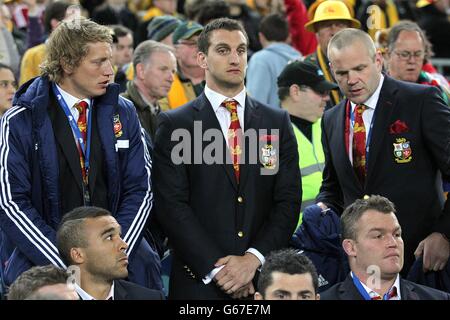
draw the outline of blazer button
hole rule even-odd
[[[241,231],[239,231],[237,235],[238,235],[239,238],[242,238],[244,235],[245,234]]]
[[[238,196],[237,200],[239,204],[240,202],[241,204],[245,201],[244,200],[242,196]]]

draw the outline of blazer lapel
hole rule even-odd
[[[384,81],[377,104],[376,109],[374,114],[373,125],[369,147],[368,168],[367,172],[366,185],[374,171],[374,167],[381,148],[383,145],[383,141],[388,133],[389,120],[394,109],[395,103],[395,99],[396,83],[391,79],[385,75]]]
[[[420,300],[420,298],[415,291],[415,290],[414,286],[412,286],[406,281],[401,278],[400,279],[400,284],[401,300]]]
[[[217,130],[218,128],[222,132],[219,122],[209,101],[203,92],[198,98],[198,103],[193,103],[193,108],[199,111],[194,116],[194,121],[200,121],[202,128],[202,135],[206,130],[211,129]],[[231,183],[237,191],[238,187],[233,167],[230,153],[226,143],[225,138],[222,133],[222,144],[224,147],[224,152],[225,156],[222,162],[222,166]],[[203,142],[202,142],[202,153],[204,149]],[[194,136],[195,139],[195,133]]]
[[[78,149],[77,149],[74,136],[65,114],[61,107],[57,103],[52,94],[51,93],[52,97],[50,100],[49,109],[49,113],[54,130],[55,134],[55,138],[60,146],[74,177],[77,185],[82,193],[82,189],[83,191],[82,182],[82,177]]]
[[[114,280],[114,300],[127,300],[128,293],[122,285],[120,280],[116,280],[115,282]]]
[[[246,104],[244,114],[244,131],[251,130],[255,130],[255,132],[258,132],[260,122],[261,118],[259,110],[259,105],[252,100],[247,96],[246,99]],[[243,145],[245,152],[242,161],[243,164],[240,165],[240,180],[239,187],[243,188],[248,178],[249,171],[254,167],[250,165],[249,160],[253,155],[248,154],[253,148]],[[259,140],[255,142],[257,143],[257,149],[259,145]],[[259,159],[257,159],[257,164],[259,163]],[[247,142],[252,143],[252,140]],[[243,142],[245,145],[245,138]],[[257,134],[257,140],[259,137]],[[270,132],[267,133],[270,134]],[[259,149],[258,152],[259,155]]]
[[[342,300],[363,300],[362,296],[358,291],[354,284],[350,274],[349,274],[341,285],[339,289],[339,299]]]

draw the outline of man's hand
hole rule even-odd
[[[257,269],[261,264],[258,258],[254,255],[250,253],[247,253],[242,256],[232,256],[232,255],[221,258],[216,262],[215,267],[226,265],[215,275],[215,280],[217,284],[222,290],[231,295],[235,293],[240,289],[249,284],[253,278]]]
[[[434,232],[421,241],[418,246],[414,253],[415,257],[417,258],[423,255],[423,272],[432,271],[438,271],[443,269],[446,265],[450,255],[450,244],[448,240],[440,233]]]
[[[240,289],[238,289],[238,291],[232,294],[232,298],[235,299],[247,298],[249,296],[253,296],[255,292],[255,290],[252,281],[249,282],[249,283]]]

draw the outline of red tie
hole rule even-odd
[[[364,185],[365,178],[366,174],[366,128],[365,128],[362,116],[363,112],[367,109],[365,105],[355,105],[354,116],[353,139],[352,145],[353,165],[355,172],[359,179],[362,185]]]
[[[77,124],[81,134],[81,136],[83,140],[84,145],[86,146],[87,128],[87,116],[86,118],[88,105],[85,101],[81,101],[74,105],[76,106],[75,107],[79,113]],[[78,141],[77,143],[77,147],[79,152],[81,170],[84,183],[87,185],[87,174],[85,166],[84,157],[83,151],[81,149],[81,145]]]
[[[237,111],[238,102],[233,99],[222,102],[222,106],[224,107],[230,112],[231,116],[231,121],[230,126],[228,132],[228,144],[230,151],[236,178],[237,182],[239,183],[240,172],[239,169],[239,164],[240,156],[242,152],[241,146],[242,138],[242,134],[238,116]]]

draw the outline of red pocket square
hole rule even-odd
[[[401,121],[402,120],[398,120],[391,124],[391,125],[389,130],[391,134],[397,134],[407,132],[409,131],[409,129],[405,122]]]

